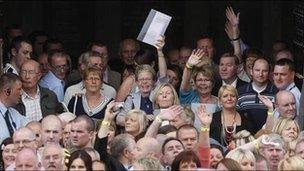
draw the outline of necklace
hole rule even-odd
[[[223,134],[223,137],[222,137],[226,145],[227,145],[231,142],[233,138],[233,134],[235,133],[236,129],[236,124],[235,119],[236,121],[236,116],[237,112],[234,113],[233,121],[232,126],[227,126],[225,122],[225,118],[223,112],[221,114],[222,119],[223,131],[222,130]]]

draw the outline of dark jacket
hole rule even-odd
[[[42,115],[42,117],[44,117],[48,115],[58,113],[62,113],[63,111],[61,104],[58,101],[56,94],[47,88],[44,88],[39,86],[40,94],[40,104]],[[19,113],[25,116],[26,116],[26,112],[25,105],[22,103],[24,102],[21,102],[15,106],[14,107]]]
[[[215,82],[215,84],[212,90],[212,95],[217,96],[218,96],[218,92],[222,85],[222,80]],[[236,89],[237,89],[242,86],[247,84],[249,83],[242,80],[238,77],[237,76],[237,80]]]
[[[108,170],[123,171],[127,171],[123,165],[120,161],[109,154],[107,152],[107,147],[108,137],[101,138],[101,140],[97,135],[96,138],[94,147],[95,149],[100,155],[101,160],[104,162]]]

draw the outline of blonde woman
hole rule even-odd
[[[250,150],[244,149],[239,148],[231,151],[226,155],[226,158],[228,158],[232,159],[236,161],[241,164],[242,170],[254,170],[256,169],[255,162],[256,164],[256,160],[253,153]]]
[[[280,161],[279,165],[278,166],[278,170],[303,170],[304,166],[304,159],[300,158],[302,157],[296,156],[292,156],[294,157],[290,157],[283,159],[285,160]]]
[[[298,135],[300,131],[298,123],[296,121],[289,118],[278,118],[278,120],[274,123],[273,132],[278,134],[282,136],[283,140],[287,143],[297,139]]]
[[[245,115],[244,111],[238,111],[236,108],[237,98],[238,94],[236,89],[233,86],[229,85],[223,85],[220,89],[218,94],[219,100],[220,105],[222,105],[222,110],[213,114],[213,117],[212,122],[210,126],[210,137],[218,141],[221,145],[226,146],[228,146],[233,139],[233,135],[240,131],[245,130],[250,131],[248,132],[253,132],[252,125],[250,121],[245,117]]]
[[[178,105],[180,104],[178,95],[177,94],[174,87],[169,83],[162,83],[158,85],[153,96],[153,99],[154,109],[165,109],[169,107],[174,105]]]
[[[144,137],[148,124],[148,120],[144,111],[136,109],[132,109],[134,110],[130,110],[125,116],[125,133],[127,133],[131,135],[135,138],[135,141],[139,140],[140,138]]]
[[[255,139],[251,134],[251,133],[246,130],[244,130],[237,132],[233,137],[233,142],[232,140],[231,144],[233,147],[234,148],[240,147],[241,146],[247,143],[254,141]]]

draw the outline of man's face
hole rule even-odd
[[[107,58],[108,56],[108,51],[106,46],[102,46],[101,48],[101,46],[93,45],[91,49],[93,51],[97,52],[102,55],[102,56]]]
[[[79,149],[83,148],[90,145],[92,137],[93,137],[93,132],[89,132],[87,129],[87,123],[85,121],[82,121],[78,122],[72,122],[71,127],[71,139],[73,146],[74,146]]]
[[[62,80],[65,78],[66,73],[68,69],[68,66],[66,57],[63,57],[55,54],[52,58],[52,64],[51,69],[56,77]]]
[[[62,170],[64,169],[64,165],[63,152],[58,148],[52,146],[47,148],[46,148],[43,153],[42,159],[42,166],[43,166],[45,170],[52,170],[56,171],[58,170]]]
[[[39,63],[41,68],[40,67],[42,75],[44,75],[49,71],[48,56],[46,53],[41,53],[39,57],[37,62]]]
[[[277,100],[276,107],[280,115],[281,116],[285,118],[291,118],[291,119],[295,116],[296,112],[296,102],[294,97],[293,94],[289,93],[284,93],[277,97]]]
[[[23,89],[31,89],[37,87],[38,82],[41,77],[41,74],[38,67],[35,63],[31,62],[26,62],[28,63],[24,63],[24,66],[23,64],[20,72],[20,76],[22,81],[22,85]]]
[[[14,106],[18,104],[20,100],[21,96],[22,85],[21,81],[17,80],[19,81],[16,81],[14,85],[12,87],[9,94],[8,93],[9,97],[8,95],[7,100],[8,100],[10,104],[8,105],[13,106]]]
[[[145,156],[147,154],[146,149],[146,147],[145,147],[147,143],[145,140],[140,140],[136,143],[136,147],[134,151],[134,158],[137,159],[138,159]]]
[[[261,152],[262,152],[261,154],[265,157],[269,164],[270,168],[270,169],[277,168],[278,165],[281,160],[284,159],[285,151],[281,146],[275,147],[277,146],[271,146],[263,148]]]
[[[172,49],[168,54],[168,56],[170,64],[174,64],[178,65],[179,59],[179,50],[177,49]]]
[[[33,124],[31,125],[27,125],[27,127],[31,129],[35,134],[36,140],[38,144],[38,147],[41,147],[42,146],[41,137],[41,126],[37,124]]]
[[[17,171],[21,171],[30,170],[28,171],[36,170],[40,170],[40,165],[38,161],[37,156],[36,157],[33,153],[27,155],[23,154],[22,156],[17,156],[15,164],[16,170]]]
[[[226,81],[231,81],[231,79],[235,79],[237,75],[237,65],[236,65],[233,57],[222,57],[220,60],[219,69],[219,73],[221,77],[221,79],[225,81],[228,80]]]
[[[18,150],[16,151],[20,151],[24,148],[30,148],[34,150],[35,152],[37,148],[37,143],[34,137],[31,137],[31,136],[30,132],[26,131],[21,131],[14,133],[13,138],[13,139],[15,147]]]
[[[294,71],[291,71],[287,65],[282,66],[276,65],[275,65],[273,74],[273,78],[275,86],[280,90],[284,90],[285,89],[293,82],[294,82],[294,75],[295,75]]]
[[[12,54],[16,56],[16,61],[15,61],[18,68],[21,68],[22,64],[26,61],[30,59],[31,59],[32,53],[33,50],[31,45],[25,42],[23,42],[22,41],[21,46],[17,52],[16,50],[16,54]]]
[[[181,50],[180,51],[179,55],[179,59],[178,63],[179,61],[179,65],[181,68],[185,68],[184,67],[190,56],[192,51],[189,49],[183,49]]]
[[[164,154],[163,159],[165,164],[167,165],[171,165],[176,156],[181,152],[184,151],[183,145],[179,142],[175,140],[172,140],[170,141],[165,145],[164,150]]]
[[[62,135],[62,130],[61,125],[58,121],[54,122],[55,121],[51,122],[52,121],[48,122],[47,122],[42,125],[42,142],[43,144],[50,143],[59,143],[60,140]]]
[[[121,57],[125,64],[130,65],[132,65],[134,61],[134,57],[138,50],[137,49],[135,45],[135,43],[128,42],[124,42],[121,51]]]
[[[90,57],[88,63],[89,66],[95,66],[101,69],[102,73],[106,70],[106,64],[105,59],[100,58],[102,57],[97,56],[95,57]]]
[[[264,60],[260,59],[262,60],[258,60],[254,63],[256,64],[252,67],[252,71],[251,73],[253,82],[257,83],[258,85],[263,84],[261,85],[267,84],[269,76],[269,67],[268,63]]]
[[[43,52],[43,45],[47,40],[48,39],[47,36],[46,36],[40,35],[42,36],[37,36],[33,46],[34,46],[35,53],[38,55]]]
[[[204,39],[201,39],[197,41],[197,49],[203,49],[205,53],[206,56],[210,58],[208,59],[213,59],[214,54],[215,50],[214,46],[213,45],[213,40],[212,40],[208,38]]]
[[[193,150],[198,142],[197,134],[196,130],[192,129],[180,129],[178,133],[177,132],[179,140],[182,142],[186,150]]]

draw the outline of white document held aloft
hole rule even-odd
[[[137,38],[137,40],[144,42],[153,46],[155,46],[156,42],[163,36],[169,24],[172,17],[160,12],[153,9],[152,8]]]

